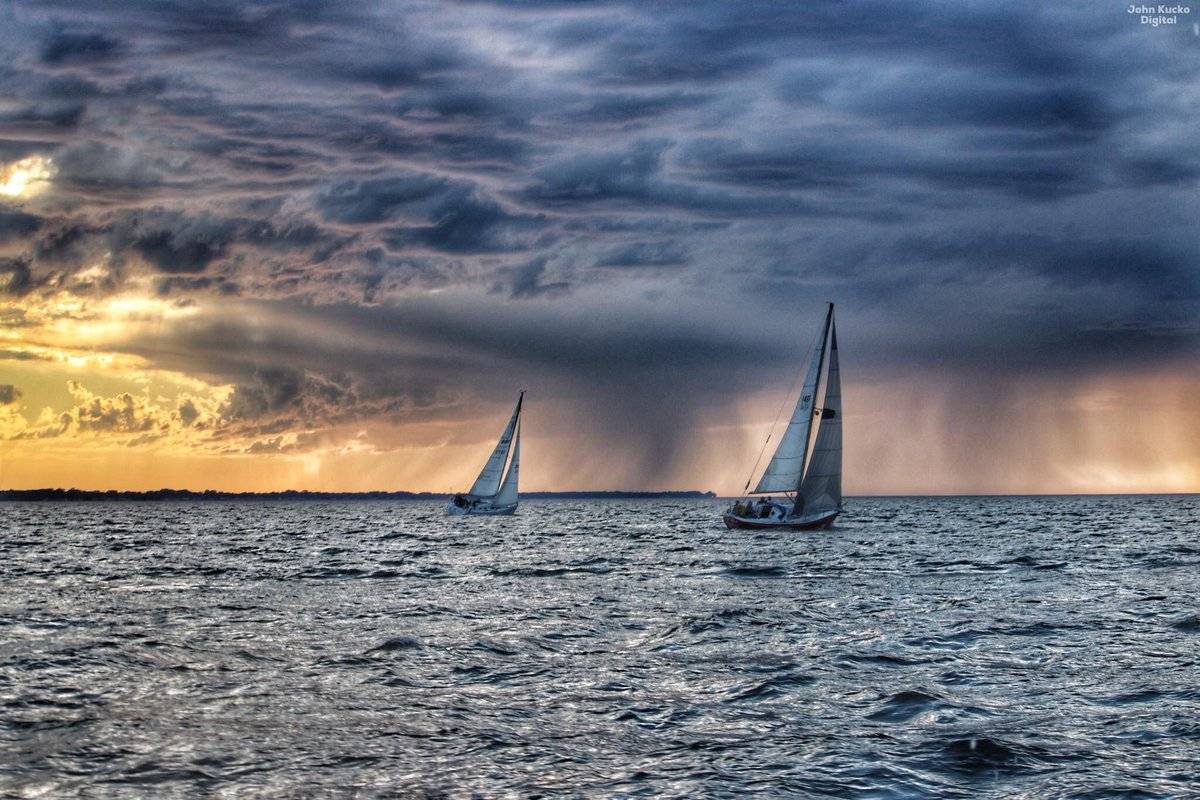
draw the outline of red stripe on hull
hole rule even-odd
[[[743,518],[724,513],[722,517],[728,529],[784,529],[807,530],[829,527],[839,514],[835,513],[828,516],[809,521],[802,522],[774,521]]]

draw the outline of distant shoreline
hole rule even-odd
[[[325,492],[294,490],[271,492],[227,492],[211,490],[198,491],[175,489],[136,491],[57,489],[30,489],[26,490],[0,490],[0,502],[113,501],[147,502],[178,501],[424,501],[443,500],[450,496],[449,492],[372,491],[368,492]],[[718,497],[714,492],[690,490],[656,492],[618,491],[522,492],[521,500],[559,499],[566,500],[610,499],[712,499]]]
[[[201,491],[170,489],[138,491],[57,489],[0,490],[0,502],[75,502],[117,501],[140,502],[185,501],[265,502],[270,501],[441,501],[451,496],[452,492],[410,492],[406,491],[332,492],[289,490],[274,492],[229,492],[210,490]],[[594,491],[521,492],[521,500],[674,499],[680,500],[699,499],[737,500],[738,496],[719,495],[711,491],[688,490],[680,491],[645,491],[603,490]],[[1132,493],[951,494],[911,494],[855,495],[847,498],[894,499],[953,499],[1023,497],[1029,498],[1195,496],[1194,492],[1138,492]]]

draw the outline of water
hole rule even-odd
[[[447,519],[428,503],[5,504],[0,556],[0,794],[55,797],[703,796],[924,797],[1177,797],[1196,792],[1200,754],[1200,497],[857,499],[833,531],[754,535],[721,528],[716,503],[528,502],[514,518]]]

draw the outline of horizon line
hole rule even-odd
[[[128,495],[161,493],[237,495],[247,497],[293,494],[359,496],[366,498],[372,495],[450,496],[457,492],[436,490],[378,489],[363,490],[287,489],[250,491],[218,489],[197,489],[162,487],[151,489],[89,489],[54,487],[14,488],[0,488],[0,497],[12,493],[63,493],[70,492],[87,494]],[[1118,491],[1072,492],[910,492],[849,494],[844,499],[909,498],[1032,497],[1100,497],[1123,496],[1183,496],[1200,495],[1198,491]],[[720,494],[710,489],[558,489],[554,490],[533,490],[521,492],[523,496],[558,494],[676,495],[685,494],[711,495],[711,499],[739,499],[748,495],[739,494],[731,495]]]

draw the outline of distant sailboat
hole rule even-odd
[[[514,513],[518,504],[518,478],[520,454],[520,421],[524,393],[522,390],[512,415],[492,453],[469,492],[455,494],[446,505],[446,513],[453,516],[472,515],[509,515]]]
[[[811,356],[806,379],[790,421],[771,459],[751,495],[783,494],[782,499],[745,496],[725,511],[723,519],[728,528],[775,528],[811,529],[829,526],[842,510],[841,475],[842,468],[841,391],[838,351],[832,304],[830,302],[820,337]],[[825,374],[824,399],[818,404],[823,369]],[[816,436],[809,447],[814,417],[818,419]]]

